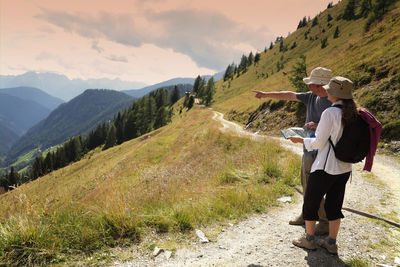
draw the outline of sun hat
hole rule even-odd
[[[338,97],[342,99],[353,99],[352,92],[353,86],[353,82],[350,80],[344,77],[338,76],[334,77],[333,77],[327,85],[323,86],[329,94]]]
[[[308,85],[311,84],[325,85],[329,83],[329,82],[332,77],[332,71],[329,69],[328,69],[321,67],[317,67],[312,70],[310,75],[309,77],[303,78],[304,83]]]

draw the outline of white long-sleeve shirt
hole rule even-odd
[[[307,150],[310,151],[318,149],[318,153],[310,171],[323,170],[332,175],[337,175],[352,171],[352,164],[341,161],[336,158],[333,149],[328,140],[330,136],[333,144],[336,144],[342,135],[343,129],[341,118],[342,116],[342,111],[340,108],[330,107],[323,112],[315,134],[315,138],[304,138],[304,145]],[[343,104],[339,101],[333,104]]]

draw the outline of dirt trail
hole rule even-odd
[[[122,266],[281,266],[345,266],[344,261],[354,258],[360,258],[370,261],[373,265],[382,264],[396,267],[395,257],[400,257],[400,232],[394,227],[382,224],[353,213],[343,211],[345,216],[338,236],[339,256],[332,256],[323,249],[319,248],[315,251],[308,251],[292,246],[291,241],[304,233],[304,227],[288,225],[288,221],[300,213],[302,202],[300,194],[296,194],[292,203],[286,203],[270,210],[265,214],[253,216],[235,225],[228,226],[221,231],[216,241],[205,244],[197,242],[190,247],[178,250],[172,258],[168,259],[162,254],[155,258],[148,257],[134,262],[122,264]],[[400,165],[388,157],[382,156],[376,156],[371,176],[361,171],[363,164],[356,164],[353,168],[353,179],[347,186],[344,206],[386,217],[390,214],[395,218],[400,219]],[[221,131],[231,131],[241,136],[245,136],[257,140],[270,137],[254,134],[243,130],[241,126],[229,121],[224,120],[221,113],[215,112],[213,119],[220,121],[222,125]],[[287,148],[298,154],[302,154],[302,147],[281,138],[273,138]],[[203,230],[207,236],[207,229]]]

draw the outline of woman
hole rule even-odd
[[[318,212],[319,204],[324,195],[326,195],[325,205],[324,205],[329,223],[329,234],[328,238],[318,240],[318,244],[326,249],[333,254],[337,254],[337,247],[336,242],[341,220],[344,217],[341,211],[342,208],[346,184],[352,170],[352,164],[340,161],[335,156],[333,149],[328,141],[329,137],[335,145],[342,135],[344,125],[350,124],[356,120],[358,112],[356,105],[353,100],[352,92],[353,84],[349,79],[338,76],[332,78],[328,85],[323,86],[328,93],[328,99],[333,103],[331,107],[327,109],[323,112],[315,134],[315,138],[301,138],[293,137],[289,139],[295,143],[303,143],[305,147],[309,152],[318,148],[318,153],[316,159],[313,163],[304,198],[303,211],[303,215],[306,225],[306,235],[298,239],[293,241],[294,245],[304,248],[315,250],[315,225],[318,218]]]

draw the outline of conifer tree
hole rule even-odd
[[[124,136],[124,132],[125,124],[123,118],[123,117],[119,111],[118,114],[116,118],[113,123],[116,129],[116,134],[117,144],[120,144],[125,141]]]
[[[312,26],[310,27],[313,27],[317,25],[318,25],[318,16],[316,16],[312,21]]]
[[[169,120],[169,115],[165,107],[163,106],[158,109],[155,119],[154,128],[156,129],[161,127],[165,125],[166,125]]]
[[[212,76],[208,81],[207,86],[206,93],[204,97],[205,97],[205,99],[204,101],[206,106],[209,106],[211,104],[213,97],[215,93],[215,89],[214,80]]]
[[[48,173],[55,169],[54,168],[53,159],[54,157],[52,152],[48,152],[46,156],[44,161],[44,165],[45,173]]]
[[[333,18],[329,13],[327,17],[327,22],[330,22]]]
[[[171,94],[171,105],[177,102],[180,98],[180,93],[177,86],[175,85],[173,90]]]
[[[324,38],[322,38],[321,41],[321,47],[322,49],[326,47],[328,44],[327,40],[329,39],[326,37]]]
[[[270,49],[271,50],[272,49],[274,45],[272,41],[270,44],[269,50]]]
[[[335,38],[335,39],[339,37],[339,26],[337,26],[335,30],[333,38]]]
[[[0,179],[0,187],[3,187],[5,191],[8,191],[9,190],[9,186],[7,176],[7,174],[3,174]]]
[[[297,92],[306,92],[309,90],[308,89],[307,85],[303,82],[303,77],[307,77],[306,66],[306,57],[302,54],[299,59],[293,67],[291,73],[288,77],[288,78],[293,86],[294,87],[295,87]]]
[[[190,96],[190,94],[191,93],[187,92],[185,93],[185,97],[183,105],[184,107],[188,107],[189,100]]]
[[[193,92],[196,96],[198,94],[200,86],[201,80],[201,78],[199,74],[195,80],[193,87]],[[229,69],[229,66],[228,67]],[[225,81],[225,78],[224,79]]]
[[[234,68],[234,64],[233,62],[230,66],[229,64],[224,74],[224,81],[228,80],[229,79],[233,78]]]
[[[254,56],[252,52],[251,51],[248,57],[248,63],[247,61],[248,64],[247,65],[249,66],[253,64],[254,60]]]
[[[44,174],[44,171],[43,173],[44,168],[43,159],[41,155],[37,156],[39,157],[36,157],[32,166],[32,178],[35,179],[36,179]],[[11,181],[10,184],[12,185]]]
[[[240,63],[238,67],[238,72],[241,73],[246,71],[247,70],[248,62],[248,58],[244,55],[242,55]]]
[[[260,53],[257,52],[254,59],[255,64],[257,64],[259,61],[261,57]]]
[[[11,186],[15,187],[19,185],[20,183],[20,177],[18,173],[14,169],[14,167],[11,167],[10,172],[8,175],[8,181],[9,187]]]
[[[355,10],[356,0],[349,0],[345,8],[344,14],[343,14],[342,18],[346,20],[352,20],[356,18],[355,15]]]
[[[191,95],[189,98],[188,107],[188,109],[191,109],[193,107],[194,103],[194,96]]]
[[[117,132],[116,128],[114,124],[112,124],[110,128],[106,139],[105,144],[103,148],[103,150],[105,150],[116,145],[117,143]]]
[[[205,78],[202,78],[200,82],[199,88],[197,96],[198,98],[203,99],[205,94],[206,88],[206,83]]]
[[[127,121],[125,125],[125,127],[124,136],[125,136],[127,140],[133,139],[133,138],[137,137],[137,130],[136,121],[137,119],[135,114],[135,110],[131,110],[128,114],[127,117]]]

